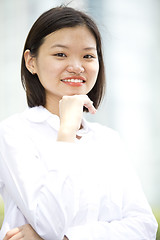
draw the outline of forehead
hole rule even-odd
[[[86,26],[77,26],[75,27],[63,28],[52,33],[46,36],[44,40],[44,45],[48,45],[49,46],[55,44],[62,44],[71,45],[73,44],[78,45],[76,44],[85,45],[89,45],[96,46],[96,40],[93,34]]]

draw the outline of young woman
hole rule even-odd
[[[0,192],[5,202],[5,216],[0,235],[0,239],[8,240],[23,239],[35,239],[58,240],[64,239],[75,240],[109,240],[134,239],[138,240],[147,239],[151,240],[156,238],[157,223],[147,202],[137,178],[132,170],[128,165],[122,144],[117,134],[113,130],[95,123],[89,123],[83,117],[83,111],[95,114],[103,96],[105,88],[104,68],[100,34],[96,25],[90,17],[80,11],[67,7],[58,7],[49,10],[40,16],[34,24],[30,31],[25,44],[22,60],[21,75],[23,85],[25,89],[29,108],[23,113],[14,115],[1,123],[0,128]]]

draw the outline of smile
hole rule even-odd
[[[65,82],[78,83],[82,83],[86,81],[79,79],[65,79],[60,81]]]

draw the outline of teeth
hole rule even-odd
[[[83,80],[77,79],[63,79],[65,80],[61,80],[65,82],[70,82],[79,83],[83,82]]]

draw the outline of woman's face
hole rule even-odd
[[[95,37],[92,34],[85,26],[79,26],[71,28],[64,28],[56,31],[45,37],[43,44],[39,48],[38,56],[34,60],[34,71],[38,76],[41,83],[45,89],[46,93],[46,106],[54,102],[54,101],[58,102],[64,95],[86,94],[92,89],[96,81],[99,69],[99,63],[97,54],[96,43]]]

